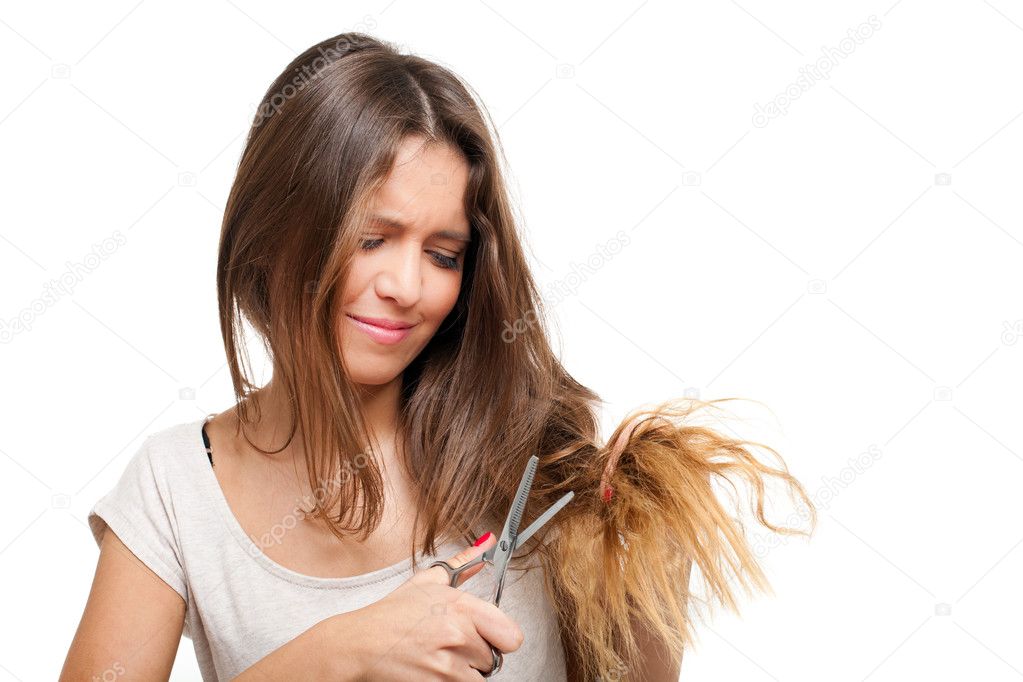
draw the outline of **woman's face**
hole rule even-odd
[[[354,382],[364,385],[383,385],[397,378],[427,344],[455,304],[460,290],[464,257],[471,230],[463,205],[469,169],[459,150],[449,147],[423,146],[422,138],[412,137],[403,142],[390,175],[371,203],[371,221],[365,225],[343,292],[339,336],[345,363]],[[401,330],[391,330],[378,326],[387,322],[409,327]],[[380,324],[367,324],[353,319],[374,320]]]

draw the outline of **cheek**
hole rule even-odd
[[[341,300],[346,304],[352,303],[367,286],[369,274],[360,262],[356,258],[348,273],[343,285],[341,292]]]
[[[438,323],[443,320],[452,309],[457,301],[460,292],[461,278],[460,274],[439,273],[443,276],[438,277],[433,281],[427,283],[429,294],[429,302],[431,313]]]

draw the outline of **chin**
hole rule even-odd
[[[376,364],[371,359],[355,357],[348,363],[350,370],[349,378],[354,383],[367,386],[380,386],[385,385],[400,377],[406,367],[396,364],[388,364],[380,366],[372,366]]]
[[[351,376],[351,380],[355,383],[364,386],[382,386],[390,383],[399,377],[401,373],[397,373],[364,375],[360,374],[355,374]]]

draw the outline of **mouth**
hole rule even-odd
[[[411,322],[407,322],[392,320],[385,318],[375,318],[360,316],[349,314],[348,316],[358,321],[378,327],[386,329],[405,329],[413,327],[417,323]]]
[[[418,323],[411,323],[379,318],[370,318],[346,314],[346,317],[352,321],[354,325],[376,342],[386,345],[396,344],[410,335],[412,328]]]

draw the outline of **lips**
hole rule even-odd
[[[381,328],[394,330],[397,329],[406,329],[415,325],[416,323],[391,320],[386,318],[373,318],[348,314],[354,319]]]
[[[346,314],[347,318],[351,320],[353,325],[368,335],[371,339],[380,344],[389,345],[398,343],[410,335],[414,324],[379,318],[367,318]]]

